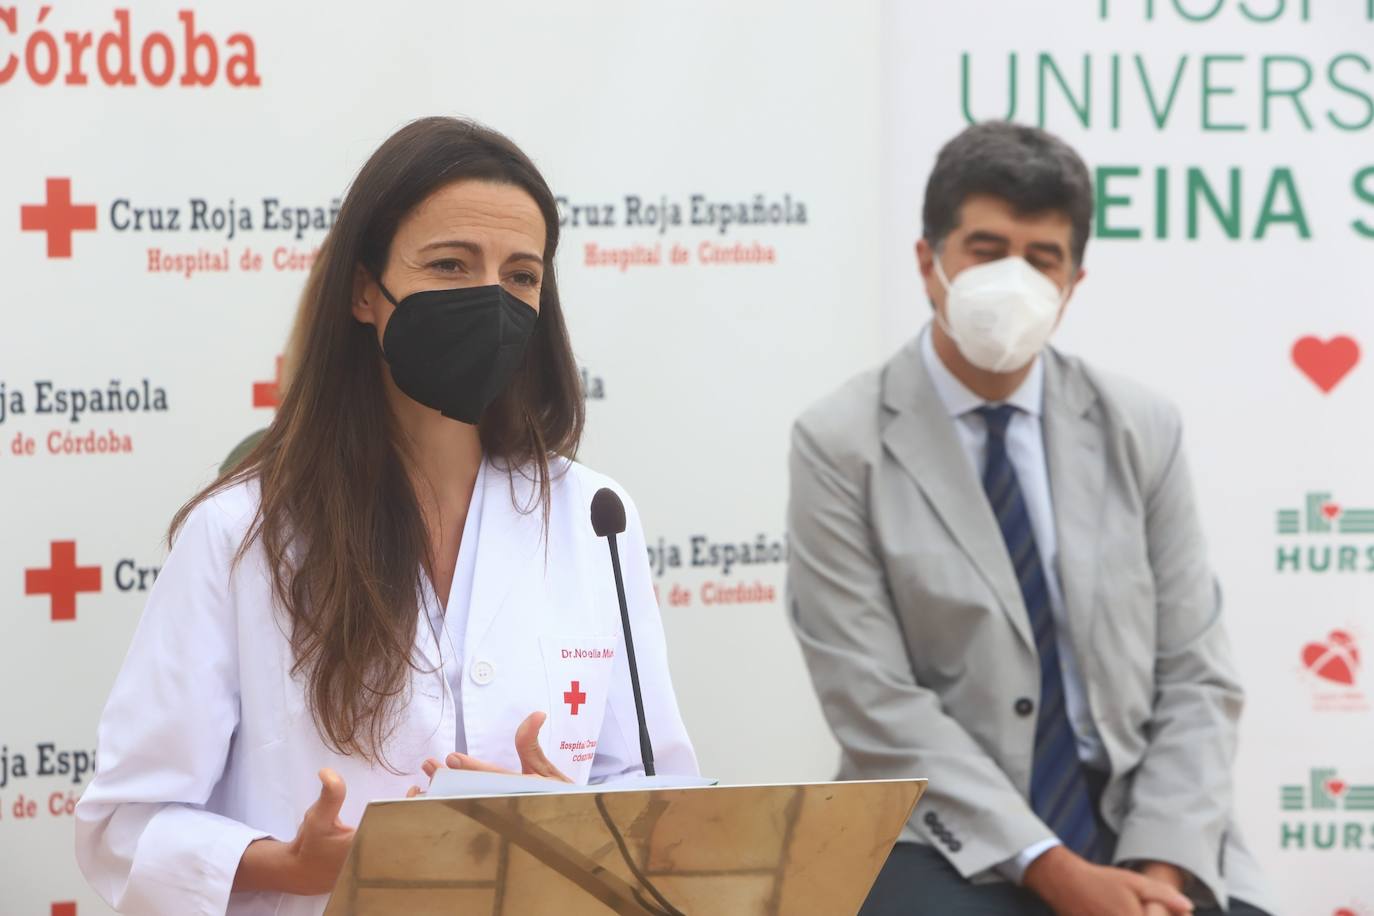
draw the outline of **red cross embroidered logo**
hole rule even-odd
[[[71,180],[67,178],[49,178],[46,182],[46,202],[42,204],[21,205],[21,231],[35,231],[47,233],[47,258],[70,258],[72,254],[72,236],[75,231],[90,231],[96,229],[96,207],[92,204],[73,205],[71,197]]]
[[[580,690],[580,681],[573,680],[571,684],[571,690],[564,692],[564,702],[570,706],[571,711],[571,715],[575,716],[579,714],[579,709],[581,705],[585,705],[588,696]]]
[[[99,566],[78,566],[76,560],[76,541],[52,541],[50,545],[50,566],[46,568],[31,568],[25,570],[25,595],[50,595],[50,612],[52,621],[71,620],[76,619],[76,598],[79,593],[93,593],[101,591],[101,570]]]

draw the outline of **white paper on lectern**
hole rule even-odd
[[[587,793],[704,787],[717,785],[718,780],[703,777],[662,775],[650,776],[633,776],[597,784],[586,785],[566,783],[523,775],[493,773],[467,770],[441,769],[436,774],[424,797],[431,798],[445,798],[524,794]]]

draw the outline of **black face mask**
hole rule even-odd
[[[483,410],[505,390],[521,361],[537,320],[538,311],[497,285],[424,291],[411,294],[398,303],[378,279],[382,294],[396,307],[382,338],[382,349],[396,384],[408,397],[455,420],[476,425]]]

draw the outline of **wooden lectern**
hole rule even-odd
[[[841,916],[857,912],[926,785],[923,779],[788,785],[633,789],[593,786],[575,792],[461,797],[427,797],[368,805],[325,916],[443,916],[556,914],[566,916],[701,914],[739,916]]]

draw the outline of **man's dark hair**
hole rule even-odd
[[[988,121],[968,127],[942,147],[927,184],[923,209],[923,237],[935,247],[958,225],[959,209],[970,196],[985,194],[1006,200],[1019,215],[1058,211],[1067,214],[1072,224],[1072,254],[1075,264],[1082,264],[1093,210],[1092,180],[1084,162],[1068,144],[1044,130],[1003,121]]]

